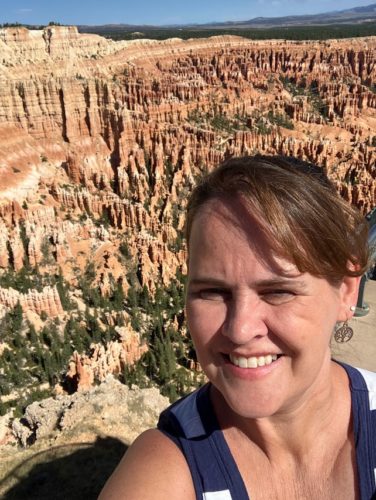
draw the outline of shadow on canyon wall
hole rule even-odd
[[[7,492],[0,497],[6,500],[19,500],[23,499],[34,500],[83,500],[93,500],[97,498],[106,481],[113,471],[127,449],[126,445],[117,439],[109,437],[105,438],[97,438],[95,443],[72,444],[55,447],[37,454],[24,461],[9,473],[0,483],[0,490]]]

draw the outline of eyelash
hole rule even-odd
[[[279,289],[281,290],[274,290],[263,292],[262,291],[261,295],[282,295],[286,294],[291,295],[295,295],[295,293],[293,291],[284,289]]]
[[[203,300],[227,300],[231,299],[231,292],[227,290],[218,288],[209,288],[207,289],[200,290],[194,294]],[[286,295],[295,297],[296,293],[290,290],[282,289],[277,289],[275,290],[269,290],[264,292],[260,292],[261,298],[265,297],[265,298],[269,297],[271,298],[282,299]],[[209,297],[211,293],[213,297]],[[215,296],[219,298],[216,299]]]
[[[265,297],[265,300],[269,299],[269,302],[274,303],[281,303],[288,302],[290,298],[292,298],[297,294],[290,290],[280,289],[282,290],[276,290],[268,291],[262,294],[261,293],[261,297]]]
[[[206,300],[218,300],[218,299],[205,297],[205,294],[209,295],[211,294],[216,296],[223,300],[228,300],[231,296],[231,292],[228,291],[223,289],[217,288],[211,288],[207,289],[204,289],[197,292],[197,294],[201,299]]]

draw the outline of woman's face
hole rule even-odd
[[[291,262],[278,258],[268,259],[270,251],[257,225],[251,219],[245,230],[230,223],[235,214],[221,201],[215,200],[206,204],[198,213],[193,223],[189,248],[189,267],[186,309],[189,330],[195,345],[199,362],[209,379],[222,394],[229,406],[239,415],[250,418],[269,416],[294,410],[327,385],[329,373],[330,359],[329,341],[336,322],[345,319],[352,303],[346,281],[337,287],[333,287],[327,281],[299,271]]]

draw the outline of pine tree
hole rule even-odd
[[[123,289],[122,282],[119,280],[117,283],[112,296],[111,299],[112,307],[115,311],[119,311],[123,310],[124,306],[125,295]]]
[[[23,319],[23,312],[22,307],[19,301],[18,301],[16,305],[10,313],[11,323],[11,325],[13,332],[19,332],[21,328]]]
[[[65,311],[68,311],[72,309],[72,304],[68,293],[69,287],[66,283],[63,276],[61,268],[59,268],[59,273],[57,277],[56,286],[60,299],[62,306]]]

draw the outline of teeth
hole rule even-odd
[[[247,358],[241,357],[239,358],[238,359],[238,366],[242,368],[247,368]]]
[[[255,368],[260,367],[271,364],[273,361],[277,360],[277,355],[270,355],[255,357],[246,358],[244,357],[237,357],[231,354],[229,355],[231,363],[242,368]]]
[[[258,366],[264,366],[265,364],[265,357],[262,356],[258,358]]]
[[[257,368],[258,364],[257,358],[255,357],[250,357],[249,359],[248,357],[247,367],[250,368]]]

